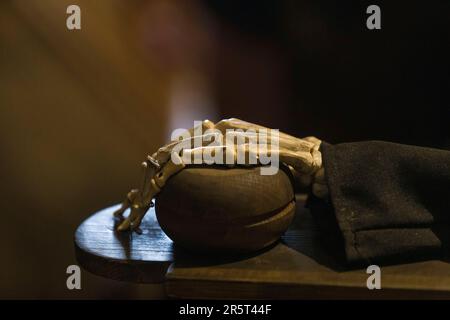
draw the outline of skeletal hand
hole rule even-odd
[[[239,164],[250,165],[250,159],[256,159],[256,165],[260,162],[260,150],[257,144],[251,144],[253,136],[246,133],[253,130],[255,132],[270,131],[270,129],[237,119],[226,119],[215,124],[208,120],[203,121],[200,125],[187,131],[183,139],[173,141],[162,147],[145,161],[142,165],[144,172],[141,189],[134,189],[129,192],[120,209],[115,212],[115,216],[123,218],[118,227],[118,231],[129,230],[137,230],[146,212],[152,205],[152,200],[165,184],[169,178],[189,164],[198,156],[202,157],[206,155],[214,157],[219,151],[224,158],[222,164],[233,166]],[[324,172],[322,165],[322,158],[319,149],[321,141],[313,136],[301,139],[279,132],[277,145],[268,144],[267,149],[271,156],[276,156],[293,171],[294,175],[301,180],[304,185],[312,185],[313,193],[322,198],[327,196],[328,190],[325,183]],[[225,143],[225,138],[230,137],[241,143],[229,145]],[[127,208],[131,208],[130,214],[125,220],[123,214]],[[246,162],[237,162],[239,154],[244,156]],[[215,145],[210,145],[212,140],[216,141]],[[231,163],[224,160],[234,159]],[[194,136],[200,131],[201,135]],[[242,131],[229,131],[238,129]]]

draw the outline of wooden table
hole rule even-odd
[[[159,227],[153,209],[148,212],[142,223],[142,234],[118,233],[114,231],[114,221],[112,213],[118,206],[107,208],[92,215],[80,225],[75,234],[75,248],[77,260],[81,266],[92,273],[112,279],[143,283],[164,283],[168,297],[180,298],[240,298],[301,299],[324,298],[340,299],[353,298],[359,299],[398,298],[450,298],[450,263],[438,260],[381,267],[381,290],[367,290],[366,281],[369,276],[365,269],[345,270],[322,247],[319,241],[319,234],[307,209],[303,208],[302,202],[305,197],[298,197],[296,217],[290,228],[278,243],[265,251],[243,257],[208,257],[195,255],[177,248]]]

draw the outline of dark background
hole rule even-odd
[[[194,120],[234,117],[276,128],[297,136],[314,135],[331,143],[375,139],[449,149],[450,87],[450,1],[224,1],[108,0],[86,1],[47,0],[13,0],[0,2],[0,117],[1,175],[0,298],[146,298],[161,297],[163,292],[160,286],[140,286],[107,280],[82,272],[82,291],[68,291],[65,286],[67,265],[75,264],[72,240],[74,229],[90,213],[120,201],[139,179],[139,162],[168,140],[172,129],[192,126]],[[82,12],[82,29],[74,32],[66,29],[66,7],[78,3]],[[374,3],[381,7],[382,30],[366,29],[366,7]]]

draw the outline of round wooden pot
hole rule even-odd
[[[168,236],[178,245],[196,251],[223,251],[241,253],[259,250],[277,241],[287,229],[291,222],[295,211],[295,199],[289,170],[283,167],[274,175],[260,175],[260,167],[241,168],[206,167],[184,169],[168,180],[165,186],[156,198],[156,216],[161,227]]]

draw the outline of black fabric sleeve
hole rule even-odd
[[[325,172],[330,193],[331,205],[334,211],[334,218],[342,235],[346,261],[370,263],[394,260],[420,259],[439,256],[448,251],[450,240],[450,151],[397,144],[379,141],[369,141],[332,145],[324,143],[321,147]]]

